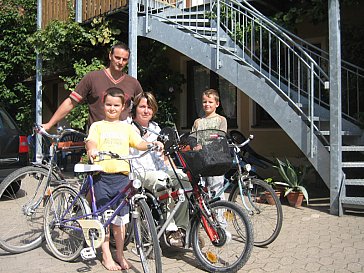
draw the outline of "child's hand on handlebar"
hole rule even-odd
[[[154,145],[152,146],[156,147],[156,151],[160,152],[163,151],[164,148],[164,144],[162,142],[158,141],[155,141],[151,143]]]
[[[89,149],[88,151],[87,149],[87,154],[91,161],[93,161],[93,159],[94,159],[98,156],[99,152],[97,149]]]

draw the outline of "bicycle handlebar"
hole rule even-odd
[[[125,160],[131,160],[140,158],[151,152],[155,150],[159,151],[159,146],[157,145],[152,145],[148,144],[148,149],[141,154],[139,155],[135,155],[121,156],[116,153],[114,153],[110,151],[99,151],[98,154],[99,158],[98,160],[94,160],[94,162],[99,162],[105,160],[110,160],[104,157],[105,156],[110,156],[110,159]]]
[[[64,134],[69,133],[75,133],[84,135],[84,133],[78,131],[70,128],[65,128],[67,129],[60,127],[56,131],[60,133],[58,134],[51,134],[46,131],[41,125],[37,124],[34,125],[34,130],[38,133],[49,138],[55,140],[53,139],[59,140]]]

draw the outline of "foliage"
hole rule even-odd
[[[115,35],[120,34],[120,30],[109,27],[110,22],[102,17],[92,20],[91,25],[82,25],[76,22],[71,18],[66,21],[59,21],[55,20],[49,23],[44,30],[37,31],[29,40],[40,54],[42,54],[42,58],[45,62],[44,66],[47,74],[54,73],[57,71],[63,71],[82,59],[90,60],[88,56],[95,56],[95,53],[104,46],[108,46],[115,41]],[[103,50],[99,50],[103,53]]]
[[[84,60],[82,59],[74,64],[73,67],[76,75],[70,76],[60,77],[65,83],[65,90],[70,92],[74,91],[77,84],[87,73],[95,70],[99,70],[104,68],[104,64],[98,58],[92,58],[90,65]],[[85,130],[86,125],[88,120],[88,108],[87,104],[81,104],[74,108],[66,117],[69,122],[71,127],[76,129]]]
[[[286,162],[284,162],[276,158],[275,160],[277,164],[278,165],[272,166],[277,169],[278,169],[280,175],[285,182],[275,182],[276,185],[282,185],[286,187],[287,187],[285,191],[285,196],[286,196],[291,192],[302,192],[306,200],[307,204],[308,204],[308,194],[306,189],[303,185],[303,180],[305,176],[307,171],[307,167],[305,165],[298,167],[293,166],[286,157]]]
[[[16,119],[19,126],[26,132],[26,128],[30,128],[32,123],[28,116],[34,116],[34,107],[28,107],[34,104],[34,95],[27,81],[34,73],[35,57],[34,50],[31,45],[26,39],[36,31],[36,0],[2,0],[0,7],[0,93],[0,100],[11,115]]]

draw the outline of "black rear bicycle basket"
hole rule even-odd
[[[218,176],[223,175],[231,168],[233,160],[229,148],[225,132],[220,130],[212,129],[203,130],[190,133],[185,139],[184,147],[180,151],[181,154],[186,163],[188,168],[194,176],[200,175],[204,177],[211,176]]]

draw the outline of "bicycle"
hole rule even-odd
[[[184,200],[188,199],[190,218],[183,247],[187,249],[191,247],[200,265],[209,272],[235,272],[245,265],[250,256],[253,245],[253,230],[249,217],[243,209],[235,204],[224,200],[211,200],[203,189],[202,176],[208,173],[215,175],[224,173],[229,166],[229,162],[220,161],[221,164],[197,166],[206,154],[208,147],[220,149],[223,145],[225,132],[206,130],[206,138],[200,151],[184,151],[180,138],[175,130],[170,128],[163,128],[159,135],[159,140],[164,143],[165,148],[164,152],[173,167],[172,155],[176,157],[186,173],[193,188],[185,189],[174,167],[173,168],[180,185],[178,191],[169,186],[157,188],[157,192],[168,191],[158,197],[147,191],[148,203],[158,230],[158,237],[164,245],[169,246],[166,229]],[[170,197],[177,203],[167,218],[164,201]],[[224,155],[218,151],[217,155],[223,159]],[[125,241],[131,241],[130,235]],[[195,158],[190,161],[189,155]]]
[[[80,256],[84,259],[92,259],[96,257],[96,248],[100,247],[105,239],[105,235],[108,227],[115,217],[125,206],[130,205],[130,214],[132,218],[135,246],[145,272],[162,272],[161,254],[154,222],[150,211],[145,201],[146,197],[142,192],[137,192],[141,185],[140,180],[136,179],[130,161],[145,155],[156,148],[152,146],[140,156],[127,156],[123,157],[111,152],[99,152],[100,161],[105,159],[105,155],[113,159],[124,160],[128,160],[131,167],[128,185],[104,206],[97,208],[95,199],[92,173],[102,171],[101,167],[97,165],[76,164],[74,170],[78,173],[87,173],[86,179],[78,192],[68,185],[62,185],[54,189],[48,202],[45,207],[44,220],[44,227],[45,237],[49,248],[55,257],[64,261],[72,261],[76,259]],[[91,199],[91,210],[84,196],[90,191]],[[86,243],[87,247],[83,247]]]
[[[63,175],[56,163],[56,154],[58,150],[58,145],[64,134],[73,133],[86,136],[84,134],[72,129],[60,129],[57,134],[49,134],[39,125],[34,125],[34,135],[37,133],[43,137],[45,141],[49,143],[54,142],[49,147],[49,154],[45,155],[41,163],[33,162],[32,165],[21,168],[8,175],[2,182],[0,186],[1,205],[0,218],[5,224],[0,232],[0,248],[11,253],[20,253],[31,250],[41,245],[44,237],[43,228],[43,213],[44,205],[50,193],[50,188],[60,184],[71,183]]]
[[[241,148],[248,144],[253,137],[251,135],[247,140],[241,143],[235,143],[238,139],[233,137],[230,146],[232,148],[234,159],[234,167],[232,175],[225,175],[225,187],[215,196],[218,197],[222,194],[232,185],[228,199],[228,200],[238,204],[247,210],[253,223],[254,233],[254,245],[259,247],[266,246],[273,242],[278,236],[282,227],[283,217],[282,207],[278,196],[270,185],[264,181],[254,176],[249,175],[250,165],[245,163],[241,154]],[[245,166],[248,166],[248,170],[242,171]]]

